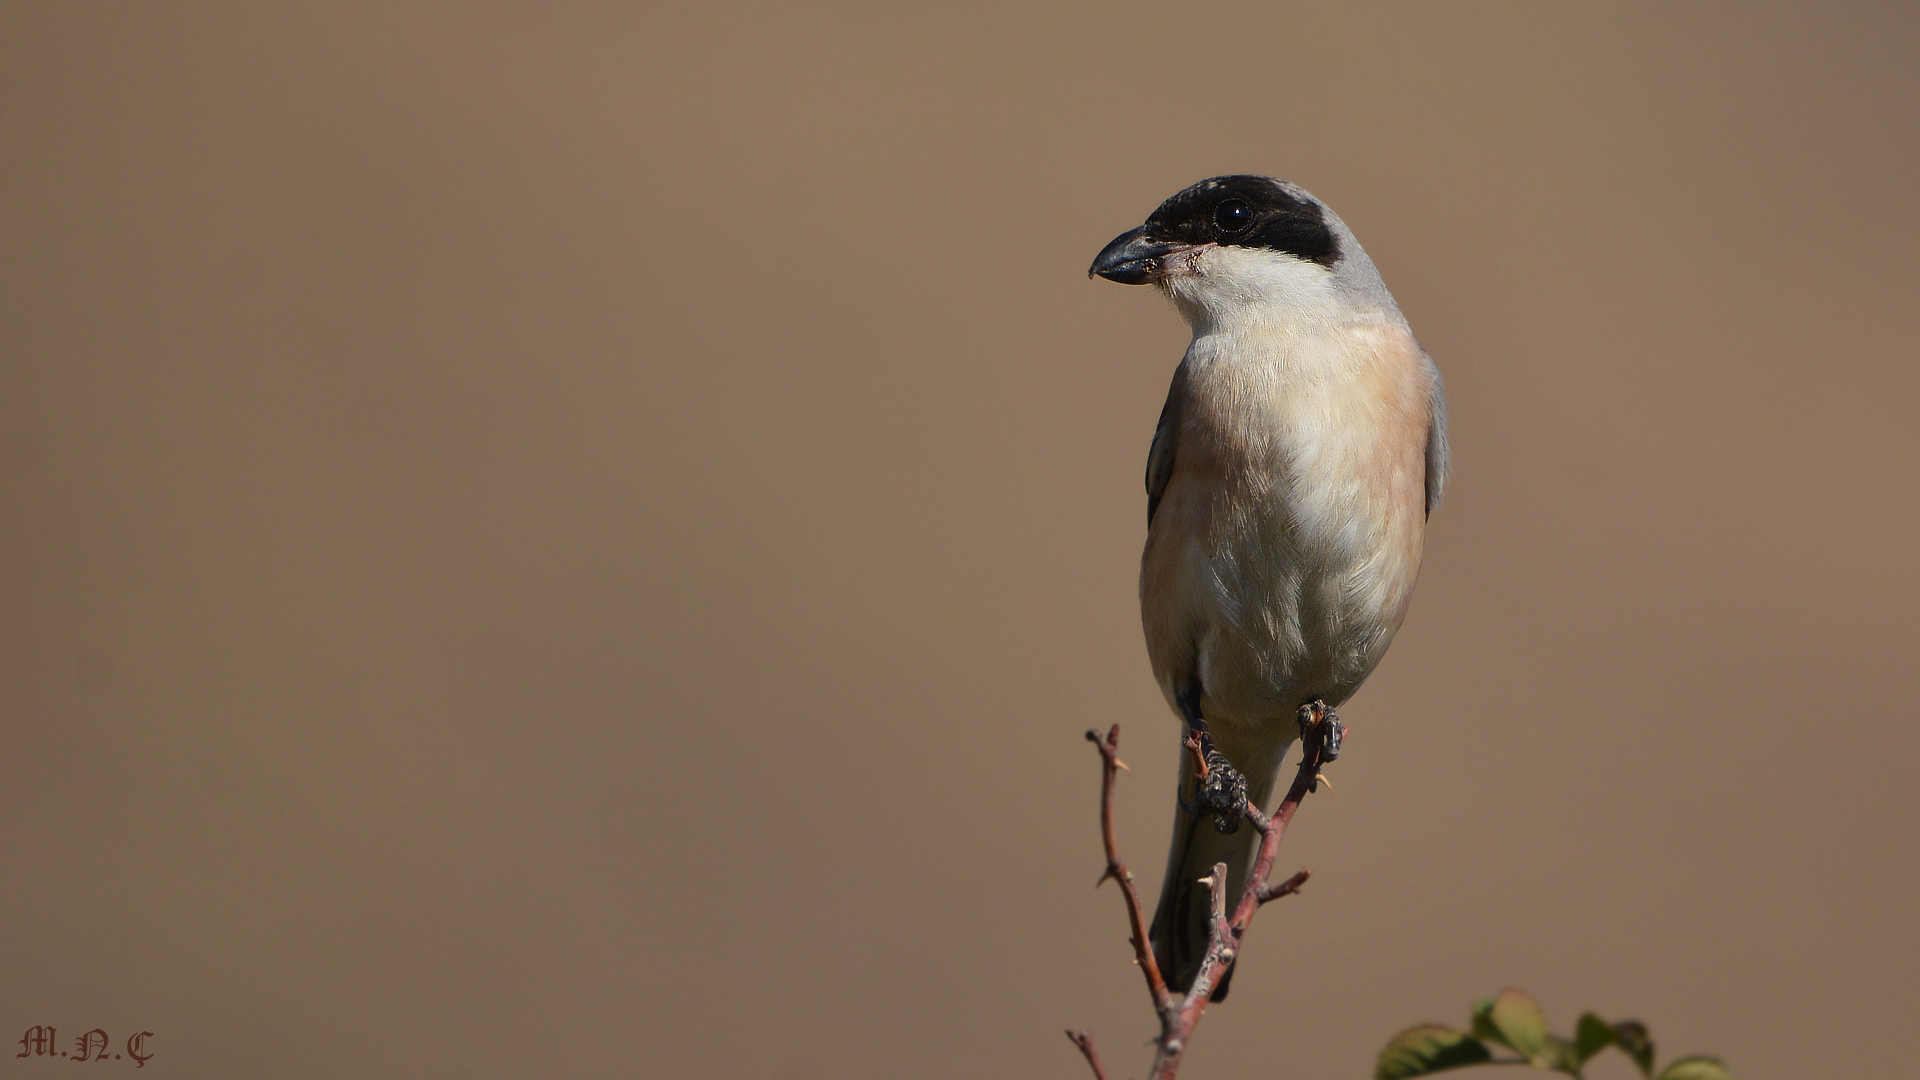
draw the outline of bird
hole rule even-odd
[[[1328,206],[1292,182],[1256,175],[1223,175],[1184,188],[1099,252],[1088,275],[1162,291],[1192,330],[1152,436],[1146,470],[1148,528],[1138,581],[1142,621],[1153,677],[1188,734],[1200,737],[1214,768],[1208,785],[1236,785],[1257,808],[1270,799],[1303,706],[1337,710],[1375,669],[1403,621],[1420,567],[1427,519],[1440,502],[1450,469],[1443,381],[1352,231]],[[1149,935],[1156,962],[1173,991],[1188,991],[1208,947],[1208,877],[1216,862],[1229,867],[1228,897],[1241,895],[1256,851],[1257,831],[1238,828],[1240,803],[1208,802],[1183,747],[1182,778],[1166,872]],[[1223,1001],[1233,972],[1230,966],[1210,996]]]

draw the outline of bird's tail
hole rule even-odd
[[[1234,833],[1219,833],[1212,814],[1194,814],[1184,808],[1196,804],[1198,781],[1185,747],[1181,751],[1179,798],[1166,874],[1149,934],[1157,962],[1171,989],[1184,992],[1190,988],[1209,945],[1210,890],[1200,880],[1209,876],[1216,862],[1228,866],[1227,907],[1230,914],[1239,902],[1259,846],[1260,832],[1245,820]],[[1214,744],[1247,779],[1249,801],[1256,807],[1266,808],[1280,774],[1282,762],[1293,740],[1272,738],[1271,729],[1218,726],[1213,731]],[[1209,997],[1217,1003],[1225,998],[1234,968],[1228,967]]]
[[[1212,814],[1198,815],[1177,807],[1166,874],[1150,931],[1155,958],[1171,990],[1185,992],[1193,982],[1209,944],[1210,892],[1200,880],[1209,876],[1217,862],[1228,866],[1228,911],[1237,903],[1254,859],[1260,833],[1247,822],[1231,835],[1218,832]],[[1210,995],[1213,1002],[1224,1000],[1233,970],[1229,969]],[[1182,792],[1190,803],[1189,784],[1182,784]]]

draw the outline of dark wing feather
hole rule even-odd
[[[1447,410],[1443,383],[1439,372],[1431,357],[1422,353],[1424,365],[1430,380],[1429,428],[1426,455],[1425,499],[1427,515],[1439,505],[1450,469],[1447,429]]]
[[[1176,373],[1171,385],[1154,433],[1147,463],[1145,480],[1148,499],[1148,522],[1150,526],[1172,474],[1181,419],[1185,369],[1183,365]]]

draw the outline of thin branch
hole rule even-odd
[[[1109,1080],[1100,1058],[1093,1044],[1092,1036],[1083,1031],[1067,1030],[1066,1035],[1082,1052],[1092,1069],[1097,1080]]]
[[[1327,723],[1318,708],[1310,706],[1313,711],[1311,722],[1303,717],[1303,756],[1290,789],[1271,817],[1263,816],[1256,807],[1249,806],[1248,818],[1262,834],[1262,842],[1245,891],[1234,914],[1232,925],[1236,939],[1245,931],[1258,907],[1266,901],[1296,891],[1309,875],[1304,870],[1271,890],[1271,895],[1263,897],[1280,844],[1295,813],[1307,794],[1317,790],[1320,769],[1326,752],[1323,730]]]
[[[1241,942],[1255,912],[1265,903],[1298,892],[1310,875],[1305,869],[1276,885],[1268,882],[1280,843],[1304,796],[1319,789],[1320,767],[1337,755],[1341,730],[1337,720],[1317,702],[1301,709],[1302,757],[1289,792],[1270,817],[1248,802],[1245,815],[1262,835],[1256,860],[1230,919],[1227,913],[1227,866],[1217,862],[1209,878],[1209,946],[1189,991],[1177,1000],[1168,989],[1152,951],[1137,890],[1119,855],[1113,822],[1113,798],[1117,767],[1118,724],[1103,738],[1090,730],[1086,737],[1098,747],[1103,763],[1101,819],[1108,866],[1100,881],[1110,877],[1120,882],[1126,902],[1136,958],[1144,974],[1162,1028],[1150,1080],[1174,1080],[1193,1032],[1210,1001],[1213,990],[1237,960]],[[1107,1080],[1087,1033],[1068,1031],[1068,1036],[1085,1053],[1099,1080]],[[1208,768],[1198,738],[1190,735],[1185,743],[1194,758],[1198,775],[1204,780]]]
[[[1098,884],[1110,878],[1119,883],[1127,906],[1133,948],[1156,1008],[1163,1012],[1171,1002],[1171,995],[1152,951],[1140,898],[1132,876],[1119,854],[1114,823],[1114,793],[1118,769],[1122,767],[1117,756],[1117,743],[1119,727],[1116,723],[1104,739],[1091,729],[1085,736],[1095,744],[1102,758],[1103,770],[1101,812],[1102,831],[1107,864]]]
[[[1310,877],[1310,871],[1303,869],[1278,885],[1263,885],[1258,891],[1259,902],[1263,904],[1282,897],[1296,894]]]

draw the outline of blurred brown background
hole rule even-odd
[[[1151,1025],[1112,888],[1098,892],[1092,724],[1124,725],[1123,846],[1156,882],[1171,800],[1176,725],[1148,678],[1134,600],[1146,441],[1187,334],[1156,296],[1083,277],[1093,253],[1184,183],[1227,170],[1274,173],[1308,185],[1354,226],[1450,383],[1456,468],[1411,618],[1384,667],[1345,712],[1356,733],[1332,794],[1309,803],[1281,863],[1317,871],[1310,891],[1257,922],[1235,996],[1201,1028],[1190,1075],[1362,1077],[1390,1033],[1513,983],[1536,992],[1563,1028],[1584,1008],[1647,1019],[1666,1052],[1721,1051],[1744,1080],[1899,1073],[1920,991],[1914,530],[1920,526],[1920,10],[1911,5],[997,5],[374,4],[10,4],[0,9],[0,837],[0,1045],[31,1024],[155,1033],[154,1076],[1078,1077],[1063,1026],[1091,1027],[1120,1075],[1139,1074]],[[0,1076],[52,1074],[1,1051]]]

